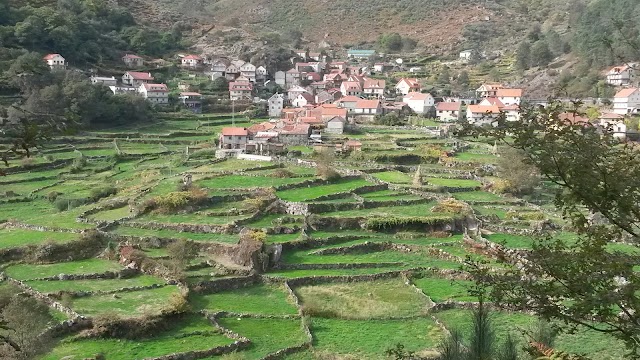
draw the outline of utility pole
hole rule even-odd
[[[233,99],[232,102],[232,126],[235,127],[235,99]]]

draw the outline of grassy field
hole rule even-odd
[[[146,275],[141,275],[136,277],[124,279],[85,280],[59,281],[43,281],[39,280],[33,281],[27,281],[26,284],[38,291],[45,293],[54,293],[60,291],[87,292],[90,291],[111,291],[123,288],[128,288],[146,286],[165,284],[165,282],[161,279]]]
[[[280,319],[276,318],[270,319],[234,318],[223,318],[218,321],[220,325],[252,340],[252,345],[247,351],[243,351],[241,356],[244,356],[249,359],[258,359],[283,348],[302,344],[308,341],[302,330],[301,319]]]
[[[314,348],[320,350],[343,355],[354,354],[357,358],[368,359],[385,359],[384,352],[399,343],[403,344],[409,351],[420,351],[434,348],[443,336],[442,331],[437,326],[433,320],[426,318],[421,318],[397,320],[348,320],[313,318],[311,328],[314,335]]]
[[[117,297],[110,295],[100,295],[77,298],[72,300],[70,307],[77,312],[86,316],[111,315],[116,315],[132,317],[143,315],[156,314],[160,313],[169,303],[169,299],[175,294],[180,294],[176,286],[166,286],[161,288],[120,293]]]
[[[79,239],[79,234],[63,232],[45,232],[21,229],[13,228],[0,228],[0,248],[11,248],[42,244],[50,242],[57,243],[64,243]]]
[[[444,302],[448,300],[468,302],[477,301],[477,298],[468,294],[468,290],[473,283],[469,281],[452,280],[437,278],[429,278],[425,277],[412,279],[415,286],[422,290],[424,294],[428,296],[433,301],[437,303]]]
[[[172,354],[172,353],[199,350],[205,350],[219,346],[231,344],[233,341],[215,330],[208,320],[193,314],[173,324],[172,328],[147,339],[130,340],[124,339],[90,339],[70,338],[65,340],[49,354],[45,356],[42,360],[58,360],[70,356],[74,358],[86,358],[101,354],[106,355],[109,360],[135,360]]]
[[[257,285],[246,288],[206,295],[195,294],[191,296],[192,306],[196,309],[203,309],[213,313],[217,311],[224,311],[236,313],[247,313],[269,315],[290,315],[297,314],[297,309],[283,288],[278,286],[261,285]]]
[[[295,202],[299,202],[308,201],[323,196],[341,192],[347,192],[363,186],[372,185],[372,184],[363,179],[348,179],[339,181],[339,182],[326,185],[298,188],[291,189],[277,192],[278,197],[284,200]]]
[[[21,264],[10,266],[5,269],[5,273],[9,276],[16,279],[23,280],[51,277],[61,274],[73,275],[78,274],[95,274],[109,272],[116,272],[122,270],[122,266],[115,262],[99,259],[89,259],[77,261],[40,265]]]
[[[100,227],[110,251],[125,241],[146,254],[146,261],[168,265],[168,273],[190,288],[186,316],[144,338],[133,340],[108,336],[88,339],[76,332],[57,342],[54,350],[42,359],[82,359],[104,354],[107,359],[141,359],[229,344],[234,341],[219,333],[199,311],[250,314],[251,318],[232,315],[218,320],[221,325],[250,339],[252,346],[235,354],[208,359],[259,359],[278,350],[308,342],[302,324],[309,324],[314,342],[309,350],[283,357],[288,360],[351,359],[387,359],[385,351],[400,343],[426,357],[432,356],[445,331],[431,317],[439,318],[447,329],[459,328],[468,334],[471,322],[469,310],[434,311],[431,305],[448,301],[472,302],[478,300],[467,293],[470,281],[454,281],[432,270],[460,270],[465,257],[484,261],[498,270],[504,267],[496,258],[475,253],[463,240],[462,228],[450,229],[438,226],[406,227],[396,224],[380,233],[359,228],[368,219],[412,218],[454,220],[455,214],[432,212],[437,200],[451,197],[470,203],[476,215],[483,216],[483,225],[493,222],[520,229],[530,229],[531,222],[516,220],[510,215],[531,215],[532,208],[525,200],[541,204],[550,220],[560,226],[567,225],[551,204],[554,189],[546,185],[544,194],[522,199],[476,190],[496,177],[471,180],[459,178],[497,160],[489,151],[492,144],[465,141],[471,150],[457,153],[450,169],[442,164],[421,164],[423,187],[411,189],[415,167],[389,163],[399,155],[415,155],[414,147],[433,145],[452,151],[453,140],[431,138],[419,130],[378,126],[359,126],[359,132],[347,136],[363,142],[364,153],[352,155],[336,154],[332,166],[339,170],[363,170],[389,185],[389,189],[353,194],[353,190],[375,184],[360,177],[308,185],[299,183],[318,179],[316,168],[296,165],[296,159],[319,160],[311,145],[290,147],[304,155],[286,154],[291,161],[276,163],[214,158],[211,151],[220,130],[230,124],[230,116],[180,114],[162,114],[152,123],[78,134],[37,150],[37,156],[31,162],[10,158],[11,172],[28,163],[38,167],[0,177],[0,223],[10,220],[41,231],[16,229],[23,225],[0,225],[0,253],[9,255],[0,265],[7,276],[22,281],[40,293],[105,291],[109,294],[72,297],[64,296],[59,300],[84,316],[114,319],[144,318],[161,314],[180,300],[178,286],[162,278],[141,273],[126,279],[43,281],[37,278],[122,271],[123,265],[102,257],[70,248],[70,254],[51,251],[81,238],[79,230],[96,229],[96,222],[118,222],[108,227]],[[255,285],[210,293],[202,290],[203,281],[225,281],[245,275],[251,270],[238,262],[242,250],[238,242],[248,229],[266,229],[264,250],[268,251],[272,261]],[[624,358],[622,345],[607,336],[581,330],[574,334],[562,334],[557,341],[557,348],[606,360]],[[212,202],[208,205],[180,204],[179,192],[185,174],[191,174],[195,185],[204,189],[209,197],[239,193],[245,200]],[[327,205],[327,212],[307,213],[302,209],[285,209],[280,203],[258,204],[256,188],[270,188],[291,184],[295,187],[273,193],[279,200]],[[500,341],[509,333],[521,338],[519,330],[537,321],[535,317],[519,313],[494,313]],[[180,238],[196,242],[197,250],[187,263],[195,267],[174,270],[176,250],[169,245]],[[516,249],[530,249],[533,242],[528,237],[483,231],[488,240]],[[300,309],[281,283],[286,280],[322,276],[322,282],[292,285],[300,303]],[[101,199],[90,199],[93,190],[109,185],[115,187],[118,194]],[[171,211],[141,211],[161,200],[178,203]],[[396,277],[351,281],[338,277],[391,273]],[[608,245],[608,250],[637,254],[638,246],[617,243]],[[360,224],[326,226],[323,221],[362,219]],[[253,221],[235,227],[234,222],[270,207]],[[561,241],[576,242],[576,235],[568,231],[555,234]],[[264,120],[238,117],[237,126],[246,126]],[[98,207],[111,209],[88,215],[88,223],[78,216]],[[75,164],[46,167],[52,160],[67,159]],[[182,80],[195,84],[203,79],[166,79],[171,85]],[[120,292],[121,288],[153,286],[158,288]],[[143,212],[131,221],[118,221],[133,214],[130,209]],[[24,254],[18,262],[11,258],[19,246]],[[340,143],[342,136],[327,136],[327,143]],[[447,193],[448,188],[467,188],[474,191]],[[435,253],[440,250],[456,258],[444,260]],[[405,273],[416,288],[399,275],[399,271],[415,270]],[[67,318],[60,313],[51,311],[57,321]],[[124,155],[117,157],[113,137]],[[5,299],[5,287],[0,284],[0,300]],[[432,199],[405,205],[402,201]],[[163,227],[181,228],[186,231],[159,229]],[[376,243],[369,249],[361,246],[367,242]],[[252,261],[265,258],[256,252]],[[207,150],[194,155],[193,149]]]
[[[400,279],[395,279],[383,281],[354,283],[350,284],[338,284],[296,287],[295,292],[301,297],[304,313],[314,316],[347,319],[368,319],[425,315],[428,309],[428,299],[417,293]]]

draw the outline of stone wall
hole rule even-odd
[[[261,279],[260,275],[254,274],[254,275],[243,277],[237,277],[220,279],[208,281],[203,281],[196,284],[193,288],[195,292],[202,294],[210,294],[230,290],[237,289],[250,286],[259,283]]]

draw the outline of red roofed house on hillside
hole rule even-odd
[[[128,71],[122,76],[122,80],[123,84],[130,86],[138,87],[143,84],[153,82],[154,78],[150,73],[144,72],[138,72]]]
[[[236,127],[226,127],[221,130],[219,137],[219,145],[220,149],[242,149],[247,144],[249,132],[246,128]]]
[[[497,89],[496,94],[497,98],[506,106],[513,105],[520,105],[523,93],[523,89]]]
[[[189,55],[182,57],[181,64],[183,67],[192,68],[197,68],[202,66],[203,64],[203,58],[197,55]]]
[[[496,106],[500,109],[501,109],[506,105],[496,97],[487,97],[478,103],[478,105],[487,106]]]
[[[500,113],[500,108],[495,105],[490,106],[486,105],[468,105],[467,110],[467,120],[470,124],[479,126],[481,125],[490,124]]]
[[[609,70],[606,77],[606,83],[615,86],[622,86],[632,84],[636,76],[637,64],[624,64],[626,65],[618,66],[614,67]]]
[[[299,94],[295,99],[292,100],[292,106],[297,107],[303,107],[305,106],[314,104],[315,98],[312,94],[311,94],[307,92]]]
[[[355,96],[346,96],[341,98],[334,103],[338,105],[338,107],[339,107],[347,109],[350,112],[355,112],[356,106],[358,102],[358,101],[362,100],[362,98]]]
[[[370,79],[366,79],[364,82],[363,91],[365,95],[369,96],[373,96],[379,98],[383,98],[386,84],[385,80]]]
[[[424,93],[411,92],[403,97],[403,102],[407,104],[415,113],[420,114],[425,114],[431,110],[435,103],[434,98],[430,95],[432,94]]]
[[[355,112],[356,114],[367,115],[377,115],[382,114],[382,106],[380,100],[367,100],[361,99],[356,103]]]
[[[309,136],[311,133],[311,126],[308,124],[296,124],[292,125],[286,125],[280,129],[276,129],[277,132],[278,130],[280,142],[286,145],[307,145],[309,140]]]
[[[640,106],[640,89],[636,88],[628,88],[619,91],[614,97],[613,104],[613,113],[621,115],[625,115],[639,112]]]
[[[362,88],[360,83],[356,81],[345,81],[341,83],[340,92],[345,96],[360,96],[362,93]]]
[[[436,116],[440,121],[445,122],[452,122],[456,121],[460,118],[461,102],[441,102],[436,104]]]
[[[144,65],[144,61],[142,57],[132,54],[127,54],[122,57],[122,60],[127,67],[132,68],[142,67]]]
[[[599,119],[600,126],[604,129],[612,131],[614,137],[621,138],[625,138],[627,129],[625,123],[625,119],[623,115],[611,113],[602,113]]]
[[[139,86],[137,91],[148,101],[154,104],[163,105],[168,105],[168,90],[167,85],[163,84],[158,84],[144,83]]]
[[[230,100],[251,100],[252,98],[253,87],[252,83],[248,82],[230,82],[229,85]]]
[[[180,92],[179,98],[183,105],[195,113],[201,113],[202,109],[202,94],[195,92]]]
[[[269,122],[262,122],[264,123],[255,124],[247,128],[249,135],[254,135],[258,133],[259,132],[266,132],[271,130],[275,128],[275,125]]]
[[[497,91],[504,88],[504,86],[500,84],[496,83],[485,83],[487,84],[483,84],[477,89],[476,90],[476,95],[479,97],[496,97],[497,95]]]
[[[416,78],[403,78],[396,84],[395,88],[397,93],[404,95],[406,95],[411,92],[420,92],[421,88],[420,84]]]
[[[66,62],[64,57],[63,57],[59,54],[49,54],[45,56],[44,55],[43,59],[47,64],[51,70],[62,70],[66,68]]]

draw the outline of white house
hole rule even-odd
[[[223,127],[219,136],[219,147],[222,149],[243,149],[248,141],[249,132],[246,128],[236,127],[225,127],[224,129]]]
[[[153,81],[154,77],[149,73],[128,71],[122,76],[122,80],[123,84],[130,86],[137,87],[144,83],[149,83]]]
[[[122,60],[127,67],[132,68],[141,67],[144,65],[144,61],[142,57],[132,54],[127,54],[122,57]]]
[[[168,104],[168,90],[167,85],[163,84],[159,84],[143,83],[138,88],[138,92],[148,101],[154,104],[163,105]]]
[[[403,78],[397,83],[395,88],[397,93],[404,95],[406,95],[411,92],[420,92],[421,88],[420,84],[417,79],[413,78]]]
[[[297,95],[292,101],[292,106],[297,107],[305,107],[305,106],[313,104],[315,99],[313,95],[307,92],[305,92]]]
[[[500,84],[494,83],[485,83],[487,84],[483,84],[477,89],[476,90],[476,95],[481,98],[488,97],[496,97],[497,95],[497,91],[504,88],[504,86]]]
[[[446,122],[452,122],[457,121],[460,117],[461,102],[440,102],[436,104],[436,116],[439,121]]]
[[[253,87],[252,83],[248,82],[241,81],[241,82],[234,81],[229,83],[230,100],[252,100],[252,95]]]
[[[268,71],[264,66],[260,66],[256,68],[255,72],[255,76],[257,81],[264,81],[267,79],[268,75]]]
[[[382,106],[380,100],[367,100],[361,99],[356,103],[355,110],[355,114],[370,115],[377,115],[382,114]]]
[[[384,94],[386,83],[384,80],[370,79],[365,79],[363,87],[363,93],[368,96],[374,96],[380,98],[384,97]]]
[[[59,54],[47,54],[43,59],[47,64],[51,70],[62,70],[66,68],[66,62],[64,57],[63,57]]]
[[[464,50],[459,53],[459,59],[462,61],[467,62],[471,59],[473,55],[473,51],[471,50]]]
[[[496,93],[496,97],[506,106],[515,105],[519,106],[521,102],[523,91],[522,89],[511,89],[503,88],[501,89],[497,89]]]
[[[229,63],[230,62],[225,59],[217,59],[211,63],[211,79],[214,80],[217,78],[225,76],[227,67],[228,67]]]
[[[239,67],[239,69],[241,76],[247,77],[251,82],[255,82],[256,80],[256,66],[248,62],[243,64]]]
[[[236,79],[240,72],[239,71],[239,66],[238,66],[232,62],[227,67],[225,71],[225,76],[227,80],[232,81]]]
[[[195,55],[189,55],[182,57],[181,64],[183,67],[192,68],[197,68],[203,65],[203,58],[199,56]]]
[[[607,74],[606,79],[606,83],[615,86],[622,86],[631,84],[635,79],[636,74],[637,64],[626,64],[628,65],[617,66],[610,69]]]
[[[419,114],[423,114],[428,112],[431,107],[433,107],[435,102],[433,97],[427,93],[423,93],[411,92],[403,97],[403,102],[407,104],[415,113]]]
[[[480,105],[468,105],[467,110],[466,119],[469,124],[480,126],[481,125],[489,124],[500,114],[500,110],[498,106]]]
[[[341,83],[340,89],[341,93],[345,96],[358,96],[362,94],[362,87],[360,83],[356,81],[345,81]]]
[[[611,131],[614,137],[621,138],[626,138],[626,128],[625,119],[623,115],[611,113],[602,113],[599,119],[600,126],[603,128]]]
[[[108,77],[92,76],[91,79],[91,83],[95,85],[114,86],[118,85],[117,84],[117,79],[114,77]]]
[[[628,88],[620,91],[614,96],[613,105],[613,113],[621,115],[633,114],[637,113],[640,108],[640,90],[637,88]]]
[[[284,107],[284,94],[279,94],[277,93],[273,95],[268,99],[268,108],[269,116],[272,118],[280,118],[282,111]]]
[[[277,71],[274,75],[274,80],[276,84],[282,87],[284,87],[286,84],[286,73],[283,71]]]
[[[298,95],[305,93],[309,93],[308,92],[305,88],[298,86],[292,86],[292,87],[288,89],[287,94],[289,100],[292,101],[298,97]]]

